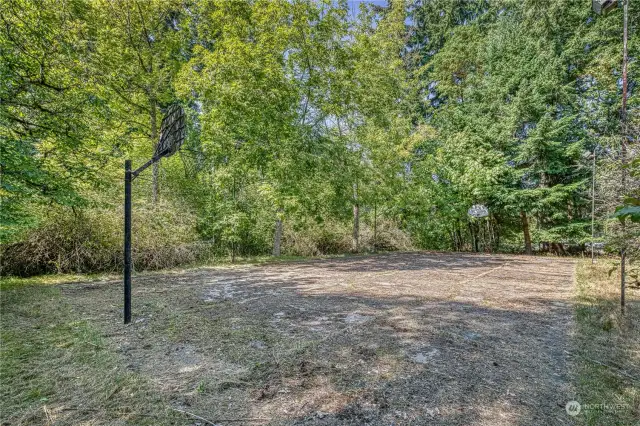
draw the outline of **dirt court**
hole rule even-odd
[[[565,403],[573,397],[568,364],[569,340],[572,328],[573,261],[560,259],[466,254],[399,253],[370,256],[222,268],[197,269],[181,273],[133,277],[133,324],[122,326],[122,287],[115,282],[63,285],[63,296],[79,316],[95,325],[126,368],[150,380],[154,390],[170,406],[221,424],[386,425],[396,424],[511,425],[574,424],[565,411]],[[183,424],[206,424],[185,415]]]

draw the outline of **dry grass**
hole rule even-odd
[[[73,211],[65,207],[50,208],[37,227],[26,233],[19,241],[0,246],[0,275],[5,276],[17,276],[26,277],[50,273],[67,274],[93,272],[117,272],[122,268],[123,246],[121,227],[122,223],[122,205]],[[132,254],[133,262],[139,270],[154,270],[190,264],[211,257],[212,246],[200,242],[194,230],[196,219],[194,215],[165,201],[152,205],[139,201],[133,210],[133,230],[134,240]]]
[[[85,319],[77,315],[61,296],[60,288],[52,287],[21,286],[2,290],[2,337],[0,375],[2,379],[0,391],[2,425],[79,424],[88,419],[97,419],[83,424],[116,424],[119,419],[135,424],[156,424],[151,415],[162,414],[162,418],[171,419],[171,414],[164,415],[162,400],[144,377],[128,371],[111,351],[101,333]]]
[[[578,263],[576,277],[578,298],[576,308],[576,330],[574,342],[575,351],[574,364],[578,393],[578,401],[583,405],[591,405],[591,409],[583,409],[578,418],[590,425],[615,425],[638,424],[640,420],[640,290],[631,288],[627,289],[627,306],[625,316],[621,315],[619,300],[620,293],[619,282],[619,273],[616,269],[610,276],[614,261],[602,260],[593,266],[589,260]]]
[[[185,271],[168,274],[144,274],[134,278],[134,324],[121,326],[122,300],[119,281],[69,284],[56,286],[11,286],[2,291],[2,338],[3,364],[0,406],[4,423],[14,424],[195,424],[188,412],[221,424],[330,425],[357,424],[385,425],[392,424],[507,425],[572,424],[563,407],[567,400],[575,397],[569,378],[573,262],[551,258],[419,253],[398,253],[384,255]]]

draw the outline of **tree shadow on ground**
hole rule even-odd
[[[506,257],[442,255],[405,253],[360,258],[215,270],[198,270],[175,276],[136,277],[134,296],[136,323],[124,328],[116,323],[120,313],[118,286],[99,285],[99,295],[87,290],[94,285],[68,285],[63,290],[79,311],[90,313],[130,368],[163,384],[158,387],[172,406],[188,409],[206,418],[260,418],[271,424],[374,424],[512,425],[573,424],[564,407],[573,394],[567,373],[567,347],[572,313],[568,299],[571,289],[571,264],[549,260],[536,261]]]

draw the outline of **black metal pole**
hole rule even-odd
[[[124,215],[124,323],[127,324],[131,322],[131,212],[132,208],[131,199],[131,187],[132,181],[131,160],[125,160],[125,192]]]
[[[621,185],[623,198],[626,194],[627,190],[627,104],[628,78],[628,16],[629,0],[623,0],[623,49],[622,90],[622,107],[621,111],[622,137],[621,152],[622,168]],[[622,315],[625,313],[625,273],[626,251],[626,224],[624,220],[622,223],[622,230],[623,244],[621,250],[621,280],[620,284],[621,290],[620,302]]]
[[[595,184],[596,174],[595,176],[596,170],[596,148],[595,145],[593,151],[592,174],[592,201],[591,224],[591,263],[594,264],[595,262],[594,248],[595,228]]]

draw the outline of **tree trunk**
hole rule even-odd
[[[352,246],[352,251],[356,253],[359,251],[359,210],[358,189],[357,182],[353,186],[353,198],[354,202],[353,207],[353,223]]]
[[[621,251],[621,288],[620,304],[621,306],[621,313],[625,315],[625,286],[626,288],[625,282],[626,268],[625,270],[626,264],[626,250],[623,248]]]
[[[494,236],[495,246],[495,251],[498,252],[500,251],[500,224],[497,217],[494,216],[493,221],[492,228]]]
[[[474,226],[471,221],[467,222],[471,240],[471,250],[476,252],[478,251],[477,236],[475,232]]]
[[[521,211],[520,213],[522,224],[522,228],[524,237],[525,247],[525,253],[530,256],[532,253],[531,237],[530,235],[529,222],[525,211]]]
[[[359,206],[356,202],[353,206],[353,225],[352,246],[352,250],[357,253],[359,250]]]
[[[283,230],[283,226],[282,219],[278,216],[275,222],[274,244],[273,245],[273,256],[276,257],[280,256],[281,250],[281,242]]]
[[[235,253],[236,255],[235,248],[235,244],[233,241],[231,244],[231,263],[235,263]]]
[[[374,205],[374,221],[373,232],[374,230],[373,239],[373,252],[375,253],[377,250],[377,201]]]
[[[464,250],[465,240],[462,235],[462,232],[460,226],[460,222],[458,219],[457,223],[455,233],[456,231],[457,239],[457,246],[456,251],[460,251]]]
[[[622,195],[624,198],[627,194],[627,144],[627,101],[628,79],[627,73],[628,65],[628,14],[629,0],[623,0],[623,68],[621,122],[622,128],[621,160],[622,166],[621,168],[622,172],[621,180],[622,188]],[[625,315],[625,277],[626,247],[627,243],[624,241],[627,237],[626,228],[626,220],[622,220],[622,227],[623,245],[621,249],[621,292],[620,297],[621,313]]]
[[[155,99],[151,99],[150,104],[151,138],[152,145],[155,153],[156,147],[159,141],[158,140],[157,117],[156,103]],[[159,190],[159,186],[158,182],[159,178],[159,173],[160,159],[153,164],[152,173],[152,197],[154,205],[158,200]]]

